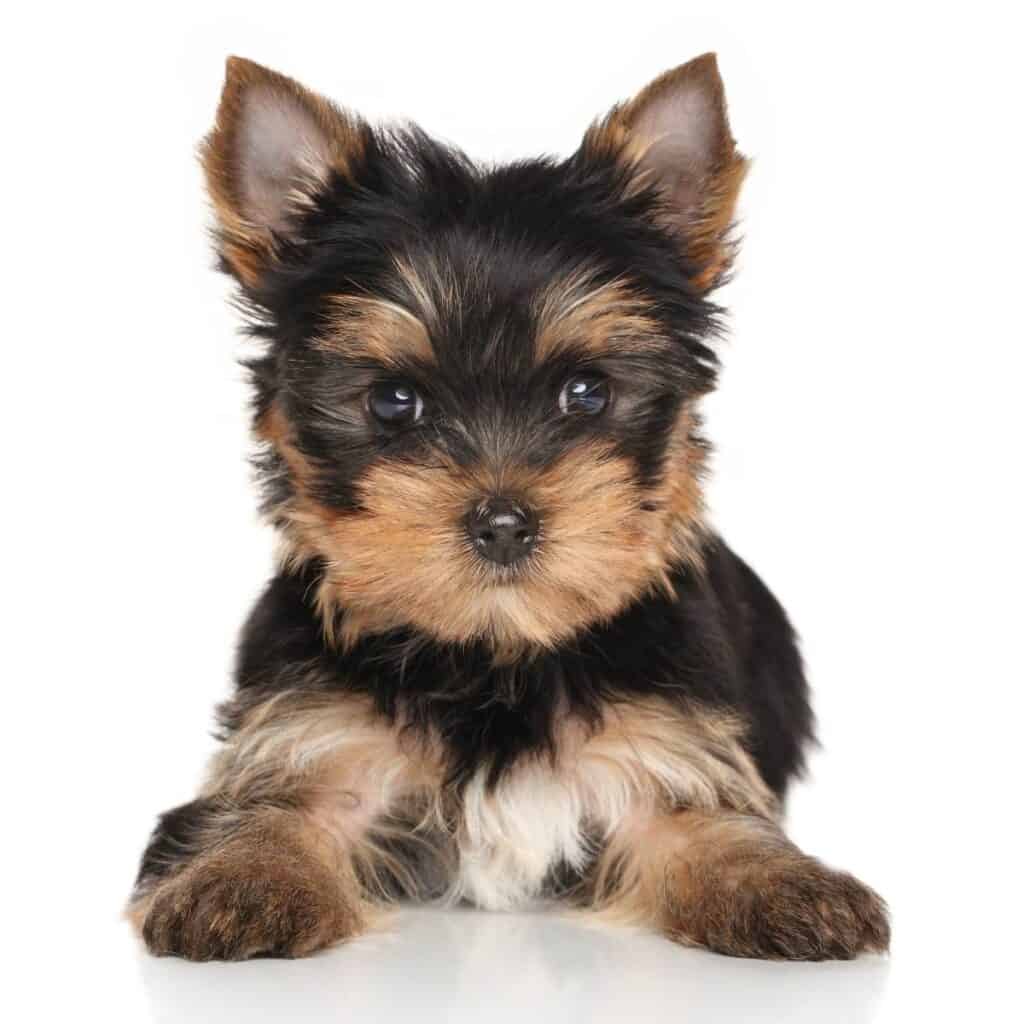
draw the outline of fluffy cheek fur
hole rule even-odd
[[[440,464],[380,463],[368,470],[359,487],[360,512],[336,512],[312,500],[303,484],[311,474],[292,450],[285,455],[296,479],[295,497],[284,512],[295,558],[324,558],[328,568],[318,596],[326,631],[348,645],[364,632],[410,625],[443,641],[483,640],[511,656],[526,647],[549,647],[586,626],[609,619],[648,588],[668,585],[667,571],[674,562],[695,560],[700,517],[699,448],[690,440],[691,420],[682,416],[669,444],[662,481],[650,489],[639,486],[631,463],[603,443],[592,442],[570,450],[553,466],[540,470],[466,471]],[[511,493],[533,504],[542,519],[538,547],[528,564],[509,573],[480,561],[462,528],[466,512],[485,495]]]

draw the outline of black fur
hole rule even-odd
[[[143,854],[136,881],[137,885],[143,880],[154,881],[165,876],[173,867],[195,850],[199,843],[203,828],[221,809],[220,802],[206,798],[199,798],[165,812],[159,817],[157,826]]]

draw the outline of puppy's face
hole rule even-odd
[[[349,643],[364,632],[407,627],[448,642],[487,641],[499,654],[552,644],[613,615],[651,587],[667,585],[671,568],[696,557],[701,451],[693,403],[713,382],[714,357],[705,344],[715,325],[707,294],[729,265],[728,231],[746,162],[734,150],[714,59],[706,56],[671,72],[590,129],[579,151],[563,163],[543,159],[485,171],[418,132],[374,129],[274,72],[232,58],[218,119],[203,152],[224,265],[236,276],[268,352],[253,364],[269,505],[295,556],[325,565],[319,596],[327,629]]]

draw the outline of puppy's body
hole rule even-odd
[[[786,615],[755,574],[705,525],[699,494],[704,451],[696,402],[713,384],[715,310],[706,297],[729,266],[728,228],[745,163],[733,146],[714,60],[704,57],[665,76],[591,130],[574,157],[483,171],[417,132],[376,132],[288,80],[245,62],[232,62],[217,126],[204,152],[225,266],[238,279],[268,353],[253,365],[267,509],[286,541],[287,557],[245,627],[234,697],[220,710],[224,741],[200,798],[163,816],[144,857],[130,911],[152,950],[198,958],[304,954],[360,931],[389,898],[447,896],[502,909],[547,895],[658,927],[674,938],[742,956],[841,958],[887,944],[885,912],[871,890],[799,853],[777,828],[778,807],[813,731],[800,660]]]

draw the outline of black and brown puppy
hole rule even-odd
[[[511,908],[545,895],[654,927],[676,940],[743,957],[844,958],[888,946],[886,910],[872,890],[800,852],[779,829],[780,802],[813,731],[799,655],[785,613],[759,579],[710,529],[702,513],[699,399],[715,384],[717,311],[707,298],[731,264],[730,226],[746,163],[733,145],[716,61],[709,54],[670,72],[590,128],[574,155],[483,169],[414,128],[380,130],[259,65],[232,58],[216,124],[202,150],[224,268],[236,278],[265,354],[251,364],[267,511],[287,545],[281,569],[253,611],[241,642],[235,695],[220,711],[223,744],[198,799],[163,815],[144,856],[129,912],[152,952],[199,959],[306,954],[368,929],[380,909],[397,896],[463,898],[486,908]]]

